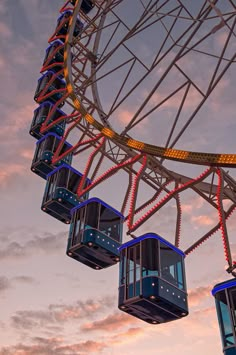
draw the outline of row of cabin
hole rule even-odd
[[[62,142],[65,129],[67,115],[61,109],[64,104],[62,100],[66,84],[63,77],[64,45],[65,39],[68,29],[68,24],[72,14],[72,10],[64,10],[58,19],[56,29],[49,42],[50,44],[46,51],[41,71],[42,75],[39,79],[34,98],[39,105],[35,110],[30,130],[30,134],[37,139],[35,152],[31,166],[31,170],[42,178],[46,180],[46,185],[42,203],[42,210],[58,220],[71,225],[67,254],[72,257],[96,269],[107,267],[119,261],[119,253],[118,249],[122,242],[122,230],[123,216],[117,211],[99,199],[94,198],[89,200],[88,192],[78,198],[77,190],[81,183],[82,174],[71,166],[72,160],[72,146],[66,141]],[[81,2],[81,11],[86,14],[93,9],[94,2],[86,0]],[[74,32],[74,37],[79,36],[84,28],[81,21],[78,17]],[[59,148],[61,159],[54,163],[53,158]],[[86,178],[83,189],[92,183]],[[49,129],[43,131],[42,126],[46,123]],[[80,224],[79,236],[73,237],[73,233],[77,233]],[[92,246],[93,240],[93,247],[87,250],[83,245]],[[75,249],[79,246],[80,257]],[[70,1],[71,5],[75,5],[75,1]],[[94,231],[100,231],[98,237]]]
[[[42,210],[60,221],[70,224],[70,228],[66,255],[96,270],[106,268],[119,262],[120,271],[119,278],[119,292],[118,305],[119,309],[144,321],[153,324],[164,323],[184,317],[188,314],[187,292],[184,265],[184,255],[182,251],[156,234],[150,233],[144,235],[122,245],[122,229],[124,218],[122,214],[98,198],[89,198],[88,192],[78,198],[77,191],[82,179],[82,174],[71,166],[72,160],[72,153],[63,156],[72,146],[66,141],[61,148],[62,159],[52,165],[52,159],[62,139],[65,129],[65,119],[66,115],[60,108],[65,104],[62,100],[65,83],[63,77],[64,43],[68,28],[68,24],[72,11],[64,11],[58,19],[54,39],[47,48],[41,72],[45,73],[39,79],[34,98],[39,105],[34,114],[30,130],[30,134],[37,139],[36,148],[31,170],[47,181],[42,203]],[[214,286],[212,293],[215,298],[218,318],[220,326],[224,355],[236,355],[236,283],[235,279]],[[80,9],[86,14],[93,8],[93,1],[83,0]],[[83,25],[78,17],[73,36],[79,36],[83,29]],[[52,127],[42,134],[41,128],[50,113],[50,117],[47,124]],[[85,188],[91,184],[90,180],[86,179],[83,187]],[[76,1],[71,0],[70,4],[75,5]]]
[[[58,19],[54,34],[49,40],[49,45],[46,51],[41,71],[42,75],[38,80],[37,88],[35,92],[34,99],[40,106],[35,110],[30,131],[31,135],[38,139],[44,135],[40,131],[42,125],[45,121],[53,107],[57,103],[56,107],[51,115],[50,119],[47,123],[47,125],[51,124],[56,121],[59,122],[47,131],[55,133],[59,136],[63,136],[65,128],[65,120],[60,120],[60,118],[67,115],[60,109],[64,106],[63,97],[65,93],[66,87],[63,70],[64,66],[64,44],[68,29],[68,25],[72,14],[72,10],[64,10]],[[81,4],[81,13],[88,14],[94,6],[94,1],[90,0],[83,0]],[[73,35],[76,37],[80,36],[84,27],[83,23],[78,16]],[[71,0],[70,2],[74,7],[76,1]],[[71,61],[73,58],[72,54]]]
[[[46,181],[46,185],[42,203],[42,210],[63,223],[70,224],[70,228],[66,255],[96,270],[107,268],[119,262],[120,266],[119,306],[121,310],[152,324],[157,324],[177,319],[186,316],[188,312],[186,287],[184,267],[184,254],[177,248],[156,234],[150,233],[122,245],[122,237],[124,216],[119,212],[98,198],[89,198],[88,192],[79,198],[77,192],[83,175],[72,167],[72,152],[65,154],[72,147],[66,140],[60,149],[61,159],[54,164],[53,157],[62,141],[65,130],[65,121],[66,113],[61,110],[64,104],[62,100],[64,94],[65,84],[63,77],[64,43],[68,28],[68,22],[72,14],[69,9],[61,14],[58,20],[54,38],[47,49],[41,70],[43,74],[38,82],[34,98],[39,105],[35,111],[30,130],[30,134],[37,139],[31,170]],[[92,1],[82,1],[81,9],[87,14],[93,7]],[[77,18],[74,35],[79,36],[83,29],[83,23]],[[41,129],[46,119],[51,128],[43,133]],[[84,183],[83,189],[90,185],[91,181],[87,178]],[[76,1],[70,1],[73,6]]]

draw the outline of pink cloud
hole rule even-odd
[[[81,326],[81,330],[86,331],[100,331],[100,330],[109,332],[111,329],[116,330],[128,325],[134,324],[138,322],[135,318],[130,316],[123,313],[114,313],[116,314],[112,314],[101,320],[96,321],[89,323],[85,323],[85,324]]]
[[[132,118],[134,114],[132,111],[126,110],[121,110],[119,111],[118,111],[117,115],[118,119],[122,124],[127,125],[130,121]]]
[[[195,197],[188,199],[187,203],[181,203],[181,206],[182,212],[190,214],[193,210],[199,209],[203,207],[204,201],[202,197],[196,196],[198,197]]]
[[[12,35],[12,31],[10,29],[5,23],[1,22],[0,23],[0,32],[2,37],[6,39],[9,39]]]
[[[34,154],[34,150],[32,149],[25,149],[21,151],[20,154],[22,157],[28,160],[32,160]]]
[[[146,328],[142,326],[143,327],[134,327],[130,328],[126,331],[115,335],[108,339],[108,344],[114,346],[118,345],[118,346],[129,343],[135,341],[137,341],[138,338],[144,336],[146,332]]]
[[[0,355],[49,355],[54,354],[61,355],[82,354],[86,354],[91,353],[89,354],[99,353],[107,347],[107,344],[104,342],[99,342],[89,340],[74,344],[66,345],[61,344],[63,339],[59,338],[51,338],[47,339],[38,337],[34,339],[35,344],[26,345],[21,343],[13,346],[7,347],[2,347],[0,350]]]
[[[193,205],[189,204],[181,204],[181,208],[182,212],[190,214],[191,213],[193,209]]]
[[[184,110],[189,110],[194,108],[198,105],[202,98],[202,96],[195,88],[191,88],[189,91],[184,104],[183,109]],[[160,107],[161,108],[178,109],[180,106],[180,104],[184,94],[184,90],[181,90],[181,91],[177,93],[169,99],[163,103]],[[167,96],[171,94],[171,93],[173,89],[172,87],[171,91],[161,93],[159,92],[154,93],[150,101],[151,106],[152,105],[156,105],[164,100]]]
[[[202,215],[198,216],[193,216],[191,217],[191,221],[195,223],[199,226],[210,226],[215,224],[216,223],[216,219],[211,217],[208,215]]]
[[[25,175],[28,171],[27,167],[26,167],[23,165],[15,163],[6,165],[1,164],[0,167],[0,187],[5,187],[11,178],[16,178],[16,176],[21,176]]]
[[[188,295],[189,305],[191,307],[200,305],[200,303],[210,297],[211,295],[212,286],[202,286],[188,291]]]

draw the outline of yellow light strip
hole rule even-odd
[[[167,159],[174,160],[187,163],[205,165],[209,166],[236,167],[236,154],[219,154],[199,152],[194,152],[156,146],[132,139],[125,137],[121,136],[116,132],[111,129],[106,127],[99,122],[90,114],[86,110],[82,105],[79,99],[76,95],[74,91],[73,83],[70,82],[68,63],[68,61],[70,46],[68,42],[69,35],[68,35],[74,16],[77,16],[75,11],[69,22],[69,26],[67,35],[65,40],[64,61],[64,74],[66,82],[67,88],[68,93],[73,102],[75,107],[87,121],[89,123],[98,130],[105,136],[127,147],[132,148],[145,153],[159,157]]]

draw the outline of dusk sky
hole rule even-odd
[[[186,271],[189,299],[189,317],[162,325],[150,325],[118,310],[118,265],[97,272],[66,256],[68,227],[40,210],[45,185],[45,181],[31,172],[30,168],[36,141],[28,133],[34,110],[37,106],[33,98],[48,39],[54,31],[60,8],[63,4],[64,0],[0,0],[0,41],[1,45],[0,62],[2,88],[0,94],[1,120],[0,140],[1,148],[0,167],[1,215],[0,240],[1,244],[0,253],[1,268],[0,277],[0,300],[1,306],[0,329],[0,355],[78,355],[82,354],[127,355],[170,355],[216,355],[222,353],[220,337],[213,298],[210,293],[214,285],[231,277],[225,271],[225,262],[220,232],[217,233],[194,253],[186,258]],[[209,139],[214,135],[210,127],[215,125],[213,146],[217,141],[217,137],[223,137],[216,150],[235,151],[235,133],[231,131],[235,118],[235,73],[223,80],[219,90],[211,99],[206,109],[209,115],[214,118],[214,123],[204,120],[208,129],[205,139],[201,136],[200,122],[196,128],[195,134],[186,140],[186,147],[191,148],[190,140],[197,147],[197,140],[203,144],[203,148],[209,148]],[[182,222],[183,250],[189,243],[202,235],[217,223],[217,212],[212,210],[197,194],[183,194],[182,202],[183,218]],[[156,233],[173,242],[173,219],[171,213],[172,204],[168,204],[158,215],[152,218],[148,226],[149,231]],[[107,198],[101,186],[96,194],[92,191],[91,195],[101,197],[116,208],[116,199],[112,182],[107,182]],[[234,240],[236,225],[235,213],[228,222],[228,229],[233,255],[236,256],[236,244]],[[118,117],[120,124],[126,123],[132,109],[125,107]],[[184,173],[190,176],[195,172],[195,168],[184,165]],[[148,141],[147,127],[143,128],[141,139]],[[224,37],[223,29],[218,38],[220,43]],[[226,129],[223,134],[223,113]],[[204,167],[198,167],[198,171],[205,171]],[[173,163],[172,170],[176,167],[178,163]],[[140,235],[146,231],[141,228]]]

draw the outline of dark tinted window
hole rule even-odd
[[[85,223],[87,228],[93,228],[97,229],[98,227],[99,208],[99,203],[98,205],[95,201],[94,203],[89,203],[91,204],[87,205],[86,212],[86,219]]]
[[[154,276],[158,276],[158,270],[159,266],[158,257],[158,252],[159,242],[157,239],[151,238],[149,239],[144,239],[142,242],[142,276],[149,276],[153,275]]]
[[[108,236],[118,241],[120,241],[120,217],[118,216],[111,210],[109,208],[102,205],[101,204],[100,220],[99,229],[103,232]]]

